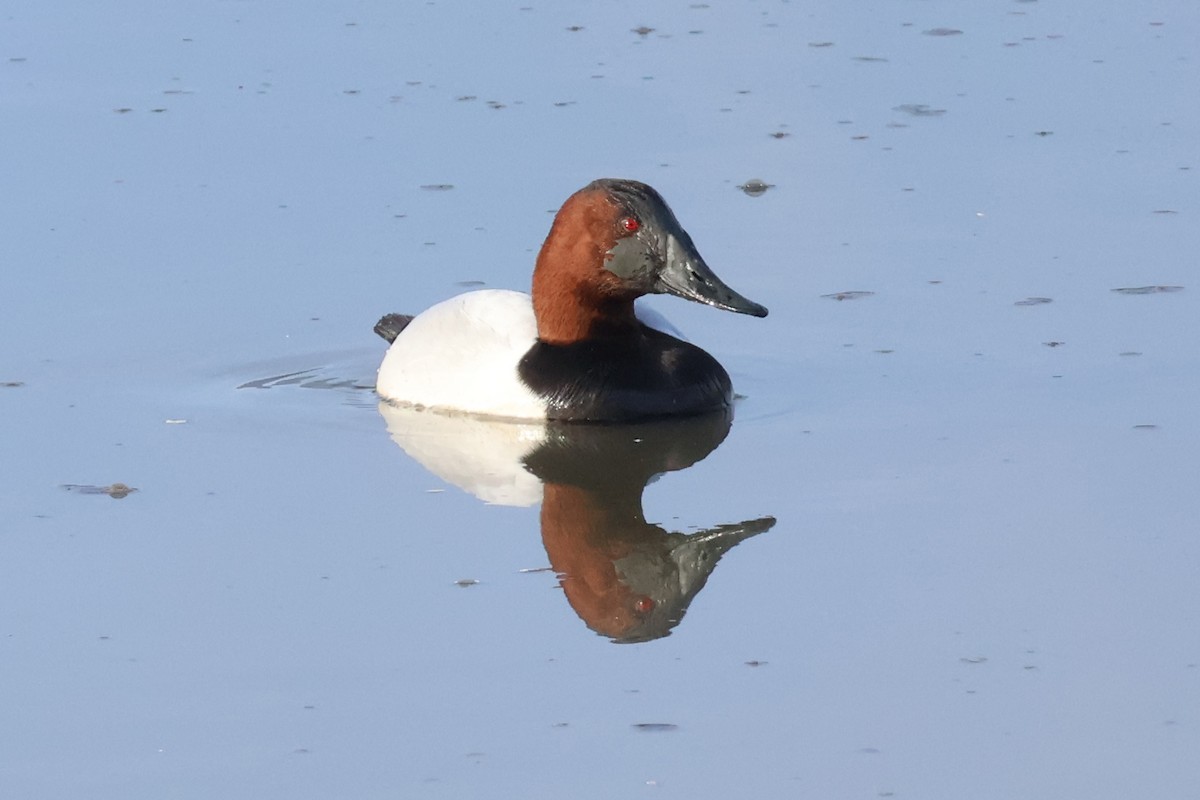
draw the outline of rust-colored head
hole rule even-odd
[[[540,252],[534,272],[532,293],[540,340],[553,344],[564,344],[632,329],[637,325],[633,310],[633,300],[648,293],[668,293],[728,310],[764,317],[768,311],[729,288],[710,270],[665,202],[653,188],[635,181],[601,178],[575,193],[562,205]]]

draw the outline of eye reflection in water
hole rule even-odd
[[[543,543],[569,604],[590,629],[617,642],[641,642],[668,636],[704,585],[721,557],[738,543],[770,529],[776,521],[771,516],[720,525],[690,534],[669,531],[645,520],[641,497],[646,486],[661,474],[688,468],[715,450],[729,433],[732,417],[727,413],[633,425],[574,425],[521,423],[442,415],[379,404],[394,442],[431,472],[490,503],[520,505],[542,504],[540,518]]]

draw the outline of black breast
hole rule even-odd
[[[730,407],[732,394],[731,382],[724,368],[703,349],[642,325],[637,334],[591,339],[561,346],[538,341],[522,359],[517,370],[522,380],[547,403],[549,419],[570,421],[625,422],[660,417],[703,413]]]

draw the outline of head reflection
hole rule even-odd
[[[379,406],[395,442],[432,472],[491,503],[526,505],[541,501],[540,523],[544,546],[569,604],[590,629],[617,642],[643,642],[666,636],[678,624],[723,555],[740,542],[770,529],[775,521],[771,516],[716,526],[689,534],[672,532],[645,520],[641,499],[646,486],[660,475],[689,467],[716,450],[730,430],[731,416],[727,413],[632,425],[540,425],[444,416],[383,405]]]
[[[591,629],[618,642],[646,641],[667,635],[680,620],[723,554],[737,544],[772,527],[774,519],[766,518],[719,526],[687,536],[645,521],[641,498],[648,483],[660,474],[686,468],[706,457],[723,441],[731,426],[728,413],[634,426],[559,426],[551,429],[546,441],[525,459],[526,467],[543,482],[541,525],[544,546],[566,596],[576,613]]]

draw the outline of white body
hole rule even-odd
[[[461,413],[516,419],[546,419],[546,404],[520,380],[517,369],[520,360],[536,341],[537,329],[530,295],[512,290],[480,290],[458,295],[435,305],[415,317],[390,346],[379,369],[376,384],[377,394],[390,402],[444,412]],[[638,318],[655,328],[678,336],[673,328],[656,312],[638,307]]]

